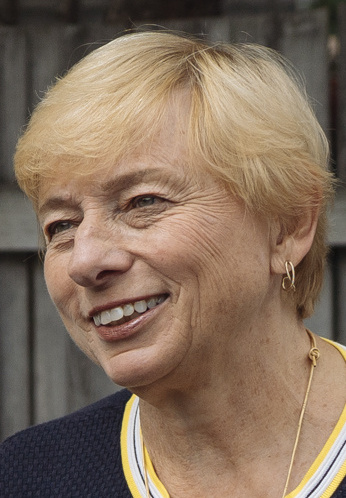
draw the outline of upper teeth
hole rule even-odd
[[[165,296],[162,295],[158,296],[152,297],[147,300],[142,300],[120,306],[107,310],[101,312],[93,316],[93,320],[96,326],[102,325],[106,325],[112,322],[117,321],[126,316],[131,316],[135,312],[140,313],[144,313],[148,309],[150,309],[161,303],[165,300]]]

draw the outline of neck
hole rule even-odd
[[[182,375],[176,375],[150,386],[132,391],[140,397],[140,413],[143,438],[157,474],[169,491],[171,498],[180,497],[208,496],[211,488],[221,497],[231,495],[236,498],[246,495],[255,497],[272,496],[281,497],[287,475],[303,400],[306,392],[311,364],[308,358],[311,343],[302,323],[282,320],[281,323],[290,323],[291,327],[284,329],[266,327],[259,331],[249,330],[232,337],[229,348],[220,348],[219,356],[210,354],[195,375],[191,374],[190,362],[182,366]],[[345,362],[336,349],[321,339],[317,339],[317,345],[322,354],[315,372],[297,452],[288,490],[298,485],[324,445],[344,408],[344,394],[346,382],[340,380],[345,378]],[[248,488],[243,488],[246,481]]]
[[[228,353],[223,360],[211,361],[204,367],[203,376],[199,371],[198,382],[184,382],[179,389],[173,388],[155,392],[154,398],[151,390],[142,393],[140,405],[142,432],[147,448],[159,475],[165,475],[165,457],[173,462],[178,475],[183,474],[188,460],[192,468],[194,461],[200,469],[223,468],[229,475],[231,466],[235,474],[242,469],[249,468],[254,460],[266,461],[278,457],[278,452],[283,456],[282,483],[284,484],[302,402],[306,389],[310,366],[307,357],[310,346],[310,341],[303,327],[298,326],[294,337],[281,341],[273,336],[250,341],[236,340],[238,348],[243,341],[244,352],[234,351]],[[172,469],[172,463],[167,467]]]
[[[297,388],[303,375],[308,372],[309,364],[307,357],[310,345],[310,340],[302,323],[297,323],[294,332],[292,330],[269,333],[268,329],[240,331],[236,336],[231,337],[228,344],[211,344],[207,351],[203,351],[203,363],[199,362],[196,367],[188,357],[173,374],[160,380],[154,384],[131,390],[140,397],[143,412],[150,411],[152,416],[157,410],[157,415],[165,418],[181,419],[186,423],[191,417],[192,425],[196,425],[196,420],[203,414],[210,413],[212,419],[217,411],[216,407],[225,405],[229,414],[234,408],[234,416],[243,418],[242,413],[258,412],[258,401],[263,400],[267,406],[270,399],[273,407],[276,403],[282,407],[282,401],[277,395],[282,387],[289,398],[288,403],[291,407],[294,399],[300,404],[300,393]]]

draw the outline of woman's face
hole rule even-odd
[[[44,266],[48,290],[72,338],[93,360],[100,364],[114,382],[132,389],[159,381],[176,379],[180,382],[191,382],[204,371],[214,368],[226,358],[230,361],[235,341],[254,326],[265,312],[265,303],[271,291],[270,264],[270,238],[267,224],[246,213],[241,203],[233,198],[219,181],[202,169],[198,174],[187,167],[181,135],[171,123],[163,131],[149,153],[132,156],[108,169],[88,176],[76,176],[42,184],[39,216],[47,241],[47,251]]]

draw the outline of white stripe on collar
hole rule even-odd
[[[133,395],[128,402],[126,407],[127,413],[125,412],[122,430],[122,456],[124,472],[129,486],[134,498],[147,498],[145,485],[143,449],[140,424],[139,407],[139,398]],[[146,468],[149,488],[151,498],[168,498],[168,494],[158,479],[156,475],[151,472]],[[161,491],[157,488],[161,486]]]
[[[321,452],[298,487],[287,496],[287,498],[330,498],[346,474],[346,405],[340,418],[332,433]],[[121,438],[121,445],[123,468],[127,482],[134,498],[146,498],[143,462],[143,452],[140,423],[139,408],[139,398],[133,395],[127,403],[124,416]],[[151,463],[146,467],[151,498],[169,498],[167,491],[157,477]],[[327,341],[332,343],[346,359],[346,347]]]

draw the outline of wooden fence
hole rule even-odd
[[[15,186],[12,169],[12,157],[18,135],[30,111],[50,83],[87,52],[122,31],[125,25],[105,23],[102,18],[90,16],[84,20],[71,22],[58,21],[53,17],[48,20],[33,16],[17,23],[0,25],[0,302],[0,439],[26,426],[68,413],[117,389],[100,369],[83,356],[68,337],[46,292],[41,263],[36,254],[38,245],[36,223],[31,207]],[[291,60],[305,76],[308,91],[314,100],[317,114],[322,125],[330,136],[337,154],[337,168],[340,177],[346,178],[346,11],[344,4],[339,11],[341,54],[332,73],[327,48],[328,38],[327,15],[324,10],[293,12],[274,18],[272,13],[261,12],[256,15],[228,15],[157,22],[171,28],[205,35],[215,40],[256,42],[277,48]],[[309,324],[317,333],[346,342],[346,258],[346,197],[344,189],[340,189],[335,209],[331,215],[332,227],[330,232],[331,258],[321,302]],[[331,87],[338,104],[332,108],[339,110],[337,118],[330,111]],[[337,135],[330,128],[331,118],[338,120]],[[64,5],[64,2],[46,3],[50,5]]]

